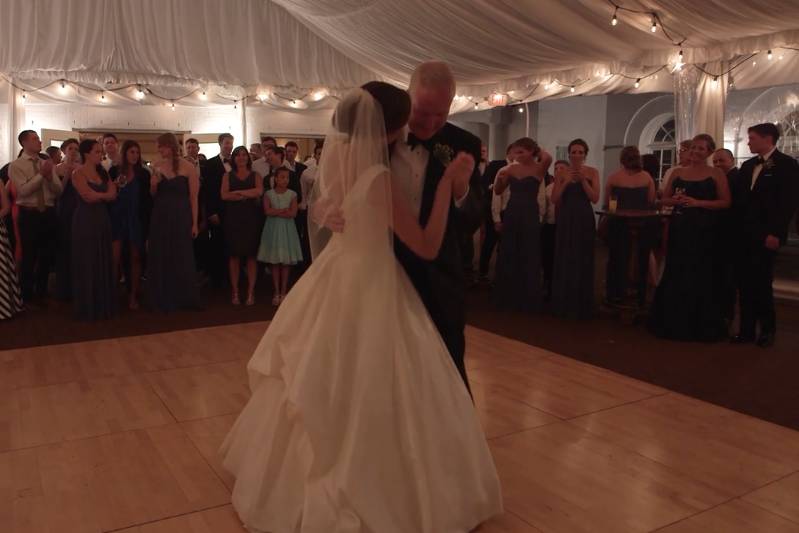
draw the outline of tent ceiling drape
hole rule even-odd
[[[752,51],[799,45],[799,3],[779,0],[618,0],[626,8],[656,12],[674,40],[649,31],[650,16],[620,11],[616,27],[609,24],[614,7],[605,0],[233,0],[0,0],[3,12],[0,22],[0,71],[19,80],[67,78],[101,86],[110,82],[192,87],[211,84],[227,88],[231,94],[252,94],[262,86],[307,91],[319,86],[339,91],[378,78],[405,85],[414,66],[427,59],[444,59],[454,67],[461,94],[483,97],[495,91],[520,91],[556,78],[563,83],[585,85],[579,93],[622,92],[633,88],[619,76],[605,79],[608,73],[637,77],[674,60],[678,49],[673,42],[684,39],[685,62],[730,61]],[[650,83],[645,90],[668,90],[668,70],[659,83]],[[768,85],[771,81],[766,76],[749,80],[754,84]],[[789,81],[799,81],[795,72]]]

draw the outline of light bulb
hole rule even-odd
[[[550,82],[548,82],[544,85],[544,89],[548,91],[549,90],[551,89],[552,85]]]
[[[263,102],[268,99],[269,94],[261,92],[257,96],[258,100],[262,102]]]
[[[640,80],[641,82],[640,78],[638,79],[636,79],[636,81],[634,85],[635,88],[639,88],[640,86]]]
[[[575,91],[575,87],[573,86],[570,87],[570,92],[574,93]]]
[[[768,50],[767,54],[767,58],[768,60],[772,60],[773,59],[773,55],[771,50]]]
[[[712,80],[712,84],[715,88],[718,84],[718,76],[714,76]]]
[[[519,114],[524,113],[524,109],[523,107],[519,107],[518,110],[518,112],[521,113]]]
[[[138,100],[142,100],[145,96],[145,94],[141,86],[139,86],[136,91],[135,95]]]
[[[59,89],[61,93],[65,93],[67,90],[66,84],[65,81],[62,80],[60,83],[60,87]]]
[[[657,32],[657,23],[655,18],[653,16],[650,31],[653,33]]]
[[[104,92],[101,92],[100,98],[101,102],[105,102],[106,100],[106,98]]]
[[[175,111],[176,107],[175,108],[175,103],[173,102],[171,102],[170,107],[171,110],[174,111]]]
[[[202,100],[206,100],[207,99],[207,95],[205,90],[203,90],[200,95],[200,99]]]
[[[611,21],[611,25],[613,26],[617,26],[618,24],[618,19],[616,14],[614,12],[614,14]]]
[[[24,100],[27,99],[27,92],[24,90],[23,89],[22,96],[22,97]]]
[[[757,63],[755,59],[752,63],[752,66],[755,67],[757,66]]]
[[[479,108],[479,103],[477,102],[474,103],[474,108],[477,109]]]
[[[312,95],[312,100],[315,101],[319,101],[325,98],[327,94],[328,93],[324,90],[316,90]]]

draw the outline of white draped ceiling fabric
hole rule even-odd
[[[325,106],[310,95],[323,88],[331,96],[375,78],[406,85],[413,68],[424,60],[443,59],[452,66],[457,78],[459,95],[452,112],[489,107],[491,94],[507,94],[512,102],[585,94],[670,91],[679,85],[692,87],[696,124],[718,133],[729,75],[719,76],[720,83],[710,83],[723,69],[758,51],[758,67],[744,65],[732,73],[737,88],[759,87],[799,81],[795,48],[799,48],[799,2],[779,0],[616,0],[617,5],[643,13],[618,12],[619,25],[610,26],[615,7],[605,0],[0,0],[0,74],[29,91],[62,79],[83,85],[71,98],[90,98],[93,90],[117,90],[115,97],[133,99],[130,84],[141,84],[167,100],[207,89],[212,104],[262,94],[262,105],[286,108]],[[672,72],[681,40],[686,70],[698,65],[705,70],[695,84],[673,82]],[[651,16],[645,12],[656,12],[663,25],[651,33]],[[767,62],[766,49],[787,57]],[[44,94],[57,100],[53,90]]]

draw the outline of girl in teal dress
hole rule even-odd
[[[268,190],[264,196],[264,211],[267,217],[262,233],[258,256],[259,261],[272,265],[271,271],[274,287],[273,305],[278,306],[286,296],[288,288],[288,281],[291,267],[303,260],[300,242],[294,219],[297,214],[298,207],[296,193],[288,189],[289,179],[289,168],[278,168],[274,177],[274,189]]]

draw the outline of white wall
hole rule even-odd
[[[604,156],[603,149],[605,141],[607,96],[577,96],[551,100],[539,101],[537,127],[538,143],[555,157],[557,146],[567,146],[569,142],[577,138],[582,138],[590,146],[586,164],[598,168],[600,176],[604,176]]]

